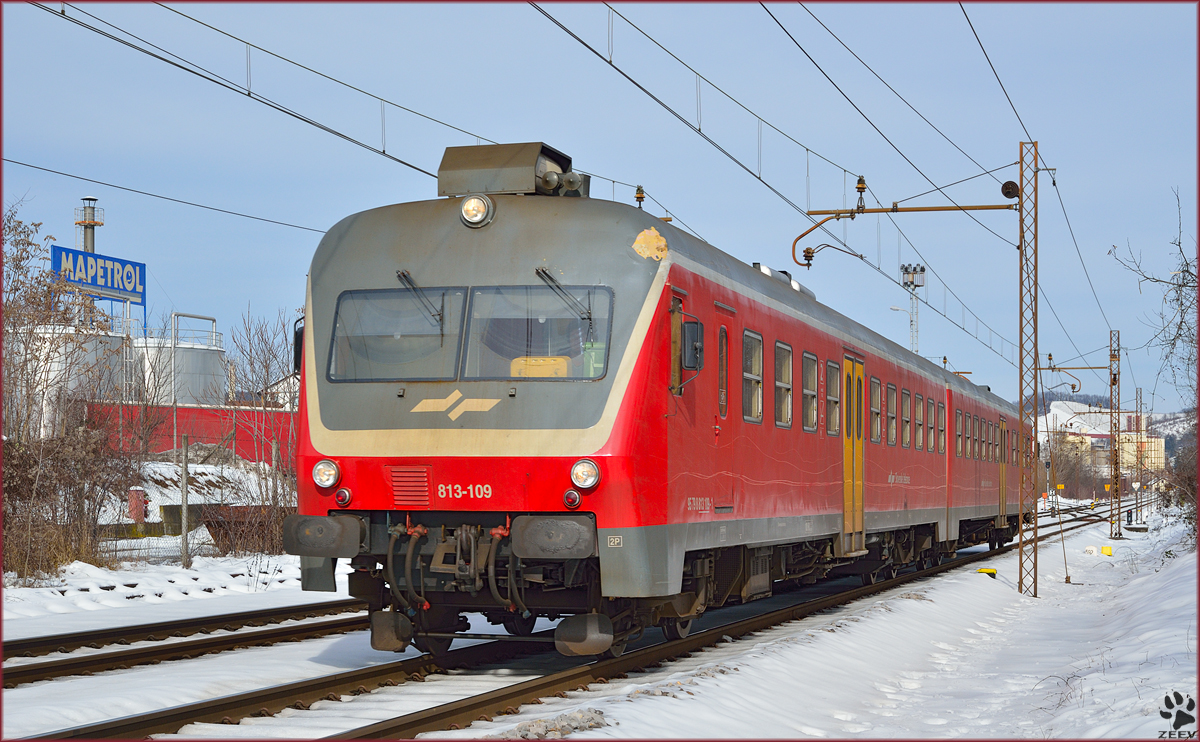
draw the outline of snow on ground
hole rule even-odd
[[[654,738],[935,737],[1154,737],[1172,727],[1159,713],[1166,693],[1177,691],[1196,699],[1196,553],[1178,554],[1182,525],[1170,525],[1119,541],[1108,540],[1106,523],[1068,535],[1065,553],[1073,581],[1066,585],[1061,545],[1052,543],[1039,550],[1039,598],[1022,597],[1016,590],[1017,554],[1000,555],[986,564],[998,570],[996,580],[968,569],[894,590],[883,596],[766,631],[748,640],[726,643],[637,678],[637,682],[592,686],[593,690],[523,708],[521,714],[473,724],[468,730],[424,734],[429,737],[556,736],[574,731],[580,737]],[[1113,546],[1114,557],[1085,555],[1086,545]]]
[[[1039,599],[1023,597],[1016,592],[1017,556],[1011,553],[988,560],[998,578],[964,569],[696,653],[664,667],[523,708],[521,713],[428,737],[563,736],[642,738],[823,737],[1151,737],[1171,727],[1160,715],[1165,694],[1175,691],[1196,698],[1196,554],[1182,552],[1183,527],[1154,516],[1150,532],[1111,542],[1104,523],[1068,535],[1065,551],[1072,583],[1064,583],[1063,546],[1052,542],[1039,550]],[[107,625],[141,623],[174,617],[340,598],[343,594],[299,592],[297,563],[291,556],[248,559],[197,559],[191,571],[168,565],[127,565],[116,573],[77,564],[66,569],[56,587],[5,589],[4,633],[9,638]],[[13,738],[396,659],[396,655],[371,652],[365,631],[78,678],[40,682],[4,691],[3,737]],[[319,737],[527,678],[527,668],[467,677],[457,672],[403,685],[234,725],[192,725],[180,731],[187,737]],[[1086,555],[1086,546],[1113,546],[1113,557]],[[475,616],[472,631],[500,631]],[[68,707],[61,703],[64,690],[76,701]]]
[[[194,557],[191,568],[185,570],[178,564],[124,563],[120,569],[110,570],[77,561],[61,569],[58,578],[41,587],[4,587],[3,639],[14,639],[123,625],[131,625],[191,617],[245,611],[347,598],[345,579],[339,579],[339,593],[301,592],[299,558],[291,555],[256,555],[248,557]],[[179,536],[137,540],[167,542],[162,548],[178,556]],[[349,574],[348,560],[339,560],[338,574]],[[194,538],[203,531],[199,529],[190,535]]]

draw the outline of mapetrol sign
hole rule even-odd
[[[146,274],[145,264],[83,251],[52,245],[51,255],[52,269],[68,282],[95,296],[119,300],[141,305],[145,304],[144,282]]]

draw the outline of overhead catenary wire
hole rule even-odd
[[[983,171],[983,166],[981,165],[968,154],[957,145],[927,118],[916,109],[902,96],[889,84],[879,75],[846,44],[830,29],[813,14],[811,10],[802,4],[804,3],[799,3],[813,18],[816,22],[820,25],[840,44],[865,67],[883,84],[894,94],[903,102],[915,113],[936,132],[944,138],[953,146],[960,152],[969,159],[977,166]],[[1067,222],[1068,228],[1071,234],[1073,242],[1074,242],[1076,251],[1078,255],[1086,277],[1091,288],[1094,297],[1095,297],[1098,307],[1105,322],[1109,327],[1111,331],[1111,325],[1109,325],[1107,318],[1105,314],[1102,306],[1099,301],[1098,296],[1092,283],[1085,264],[1080,250],[1078,244],[1077,240],[1076,240],[1068,218],[1066,212],[1065,205],[1062,200],[1061,194],[1058,189],[1056,179],[1052,177],[1052,183],[1058,195],[1059,201],[1063,211],[1064,218]],[[1005,94],[1007,98],[1008,96],[1007,92],[1004,88],[1003,84],[1000,80],[999,76],[991,62],[990,58],[983,47],[982,43],[977,34],[975,34],[976,39],[984,53],[986,59],[988,58],[989,65],[991,65],[993,73],[996,75],[996,78]],[[1064,333],[1073,346],[1075,345],[1074,341],[1057,315],[1053,310],[1053,308],[1051,305],[1052,314],[1054,314],[1055,318],[1058,322]],[[940,188],[936,188],[933,190],[924,192],[915,196],[900,200],[894,203],[900,203],[904,201],[910,200],[917,197],[927,195],[930,193],[941,190]],[[1003,166],[1003,167],[995,169],[991,171],[987,171],[983,172],[976,176],[971,177],[980,177],[984,175],[990,174],[1005,167],[1010,167],[1008,166]],[[1050,306],[1050,302],[1048,294],[1039,286],[1039,291],[1041,291],[1047,302],[1047,305]],[[949,184],[943,187],[950,187],[966,181],[972,179],[970,178],[953,183]],[[1012,107],[1015,114],[1017,113],[1015,107],[1012,103],[1010,96],[1008,99],[1010,104]],[[1022,127],[1028,137],[1029,135],[1028,130],[1024,128],[1023,122],[1021,122]],[[915,246],[912,246],[910,241],[910,246],[920,255],[919,250],[916,250]],[[991,177],[999,182],[999,180],[994,175]],[[1017,114],[1018,121],[1021,121],[1019,114]],[[956,296],[956,300],[958,298],[961,304],[961,299]],[[972,31],[974,31],[973,25],[971,25]],[[968,22],[970,25],[970,19],[968,18]],[[936,276],[941,280],[941,276]],[[829,79],[828,74],[825,78]],[[838,92],[841,92],[840,87]],[[879,199],[876,199],[877,204]],[[775,21],[779,24],[778,20]],[[964,16],[965,14],[965,8],[964,10]],[[831,84],[832,82],[831,78],[830,80]],[[842,96],[845,96],[844,92]],[[890,140],[888,144],[891,144]],[[1013,164],[1019,164],[1018,162]],[[1078,350],[1077,346],[1076,348],[1077,352]],[[810,60],[812,59],[810,55]],[[823,69],[822,72],[824,74]],[[922,259],[924,259],[922,255]],[[961,2],[960,5],[961,8]]]
[[[179,61],[169,59],[63,13],[59,13],[36,2],[29,3],[89,30],[230,90],[244,94],[259,102],[398,163],[436,179],[437,175],[386,153],[385,140],[381,135],[381,148],[376,148],[308,117],[291,110],[249,89],[249,78],[245,88],[182,57],[162,48],[86,11],[68,3],[63,4],[64,9],[68,7]],[[376,95],[228,33],[216,27],[193,18],[160,3],[155,3],[198,24],[262,52],[367,96],[410,113],[458,132],[496,145],[495,141]],[[646,190],[644,194],[687,229],[703,240],[688,224],[674,214]],[[624,185],[630,185],[599,175],[588,173],[590,175]]]
[[[1112,327],[1105,313],[1088,271],[1066,210],[1065,205],[1058,187],[1056,177],[1052,177],[1052,183],[1059,201],[1061,209],[1086,279],[1102,316],[1110,332]],[[980,37],[961,2],[959,6],[995,78],[1028,140],[1034,141],[1017,110],[985,48]],[[1053,170],[1048,167],[1044,169]]]
[[[963,14],[993,73],[1017,119],[1026,135],[1028,141],[1034,141],[1018,112],[1013,102],[1001,80],[991,60],[962,3],[958,2],[959,6]]]
[[[498,144],[498,142],[480,134],[472,132],[437,118],[412,109],[298,62],[278,53],[255,44],[210,24],[193,17],[160,2],[154,3],[193,22],[280,60],[359,93],[378,100],[381,105],[381,118],[384,103],[424,119],[491,144]],[[701,236],[685,222],[649,193],[643,189],[646,196],[687,229],[703,241]],[[638,187],[599,174],[580,172],[598,178],[633,188]],[[609,28],[609,49],[611,58],[612,46],[612,25],[610,17]],[[381,136],[384,152],[386,149],[385,129]]]
[[[797,3],[840,44],[873,75],[911,110],[964,156],[982,170],[985,168],[921,113],[887,82],[830,29],[802,2]],[[1001,167],[980,174],[992,174]],[[993,179],[1000,182],[993,174]]]
[[[777,133],[793,143],[805,149],[807,154],[811,153],[821,160],[835,167],[844,171],[849,169],[842,166],[798,141],[789,134],[764,119],[739,101],[687,63],[610,5],[605,3],[609,9],[645,38],[673,59],[691,72],[744,111],[769,127]]]
[[[249,47],[335,83],[429,121],[459,132],[493,144],[497,142],[479,134],[464,129],[444,121],[420,112],[355,86],[351,84],[260,46],[184,13],[177,9],[156,1],[155,4],[195,23],[241,43],[245,44]]]
[[[159,54],[89,24],[77,18],[60,13],[37,2],[29,3],[43,10],[126,46],[226,89],[246,95],[252,99],[278,111],[425,175],[436,178],[436,174],[385,152],[351,136],[288,108],[181,57],[165,50],[119,27],[69,4],[63,5],[96,20],[162,53]],[[169,59],[161,54],[168,55],[178,60]]]
[[[928,190],[906,198],[894,201],[894,204],[898,204],[924,196],[938,191],[942,188],[948,188],[987,175],[992,175],[997,171],[1018,165],[1020,162],[1014,162],[965,178],[961,179],[934,189]]]
[[[530,2],[531,6],[585,48],[623,77],[686,126],[737,165],[761,183],[782,200],[812,222],[816,222],[815,218],[807,214],[806,210],[802,209],[768,181],[755,173],[754,169],[744,163],[714,140],[708,135],[701,131],[684,116],[670,106],[627,73],[614,62],[609,61],[604,55],[585,41],[535,2]],[[852,251],[850,252],[885,278],[898,286],[903,286],[900,282],[880,267],[873,264],[862,255]],[[976,337],[979,342],[1011,365],[1016,365],[1003,354]],[[834,235],[822,225],[822,230],[828,237],[846,248],[846,242]],[[919,299],[939,315],[949,319],[946,314],[923,299]],[[687,65],[657,42],[653,42],[685,66]],[[826,159],[825,161],[847,172],[849,171]],[[1002,340],[1010,345],[1014,344],[1001,336]],[[965,331],[965,326],[953,323]],[[743,109],[755,115],[739,103]],[[798,146],[804,146],[797,141]],[[972,316],[977,316],[972,311]],[[771,128],[778,130],[775,126]],[[765,122],[770,126],[770,122]]]
[[[213,211],[235,216],[313,232],[324,235],[325,231],[318,229],[267,218],[219,208],[153,193],[111,183],[34,165],[5,157],[3,161],[17,165],[116,189],[180,204]]]
[[[766,6],[760,1],[760,5],[793,43],[829,82],[879,135],[923,178],[956,207],[961,206],[919,168],[865,113],[837,84],[799,43],[793,35]],[[993,235],[1007,244],[1016,247],[1016,244],[996,232],[981,222],[969,211],[963,210],[963,213]]]

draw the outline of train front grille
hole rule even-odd
[[[395,507],[400,508],[427,508],[429,504],[429,467],[389,467],[390,471]]]

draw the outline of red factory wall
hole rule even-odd
[[[278,441],[280,459],[286,467],[294,458],[296,429],[295,412],[248,407],[181,406],[177,408],[177,427],[179,439],[173,443],[174,423],[173,408],[169,406],[123,406],[99,403],[88,403],[88,419],[110,430],[113,436],[119,439],[124,450],[138,450],[144,445],[149,453],[157,453],[175,448],[182,444],[182,436],[187,433],[190,444],[205,443],[232,450],[242,459],[271,463],[272,441]]]

